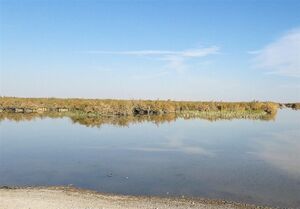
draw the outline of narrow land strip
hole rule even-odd
[[[245,112],[251,114],[251,112],[259,112],[267,114],[275,114],[280,104],[272,102],[260,102],[256,101],[250,102],[203,102],[160,100],[112,100],[108,99],[104,100],[96,99],[68,99],[46,98],[27,98],[5,97],[0,97],[0,112],[21,113],[27,113],[60,112],[71,112],[79,114],[83,114],[107,116],[116,115],[122,116],[135,115],[156,115],[172,113],[211,112],[225,111],[226,112]]]

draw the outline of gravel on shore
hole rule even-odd
[[[205,209],[255,209],[262,208],[267,209],[266,207],[262,207],[219,200],[213,200],[196,198],[174,197],[161,197],[139,196],[131,196],[107,194],[88,190],[73,188],[75,187],[20,187],[16,188],[4,187],[0,188],[0,208],[3,209],[122,209],[188,209],[192,208]]]

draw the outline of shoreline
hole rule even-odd
[[[56,209],[60,208],[67,209],[98,209],[102,208],[109,209],[144,209],[148,208],[169,209],[173,208],[176,209],[183,208],[187,209],[191,208],[208,209],[271,209],[271,207],[254,205],[224,200],[219,200],[196,197],[172,197],[150,196],[120,195],[100,192],[68,186],[54,186],[24,187],[14,187],[2,186],[0,189],[0,209],[17,209],[21,208],[40,209],[40,208],[47,209]]]

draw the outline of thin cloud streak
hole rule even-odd
[[[215,46],[211,46],[211,47],[192,49],[184,50],[180,51],[160,50],[148,50],[126,51],[96,51],[98,50],[90,51],[84,51],[84,53],[93,54],[114,55],[138,56],[144,56],[158,58],[156,59],[164,61],[168,64],[164,66],[164,68],[174,70],[179,73],[181,73],[185,71],[188,67],[186,64],[186,60],[192,59],[199,58],[219,53],[219,47]]]
[[[213,54],[217,54],[219,51],[219,47],[214,46],[210,47],[197,49],[192,49],[180,51],[159,50],[147,50],[127,51],[97,51],[99,50],[84,51],[84,53],[93,54],[106,54],[125,55],[144,56],[171,56],[190,57],[201,57]]]
[[[147,79],[154,79],[164,76],[168,74],[168,72],[164,71],[163,72],[159,72],[154,74],[148,74],[144,75],[146,74],[138,75],[134,75],[130,77],[133,79],[138,79],[136,80]]]
[[[289,32],[277,40],[271,43],[260,50],[248,52],[250,54],[255,54],[254,62],[254,66],[257,68],[267,70],[268,74],[274,74],[293,77],[300,77],[300,29],[296,29]]]

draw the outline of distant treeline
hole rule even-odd
[[[176,113],[181,114],[186,113],[193,115],[205,112],[220,112],[224,113],[237,112],[247,113],[251,114],[253,112],[263,114],[276,114],[277,110],[280,105],[278,103],[270,102],[260,102],[256,101],[248,102],[204,102],[182,101],[160,100],[123,100],[101,99],[69,99],[47,98],[27,98],[5,97],[0,97],[0,112],[15,113],[33,113],[56,112],[70,112],[78,114],[85,114],[97,116],[109,116],[116,115],[120,116],[141,115],[158,115],[172,113]]]

